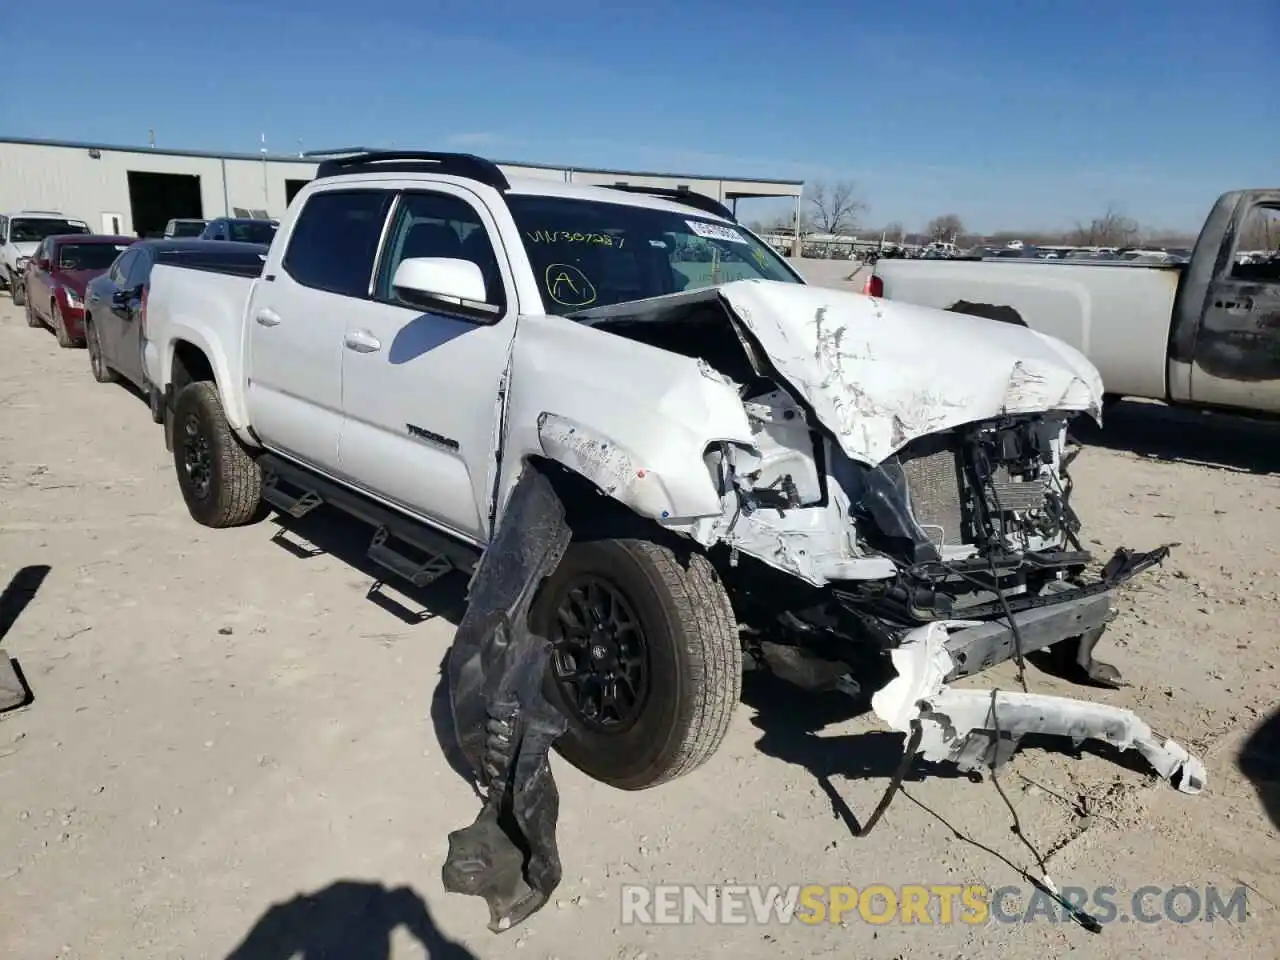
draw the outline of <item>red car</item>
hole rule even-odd
[[[96,235],[54,235],[43,240],[28,262],[22,279],[28,326],[47,326],[55,332],[60,347],[85,346],[83,323],[85,290],[91,280],[107,271],[123,250],[138,239],[133,237]]]

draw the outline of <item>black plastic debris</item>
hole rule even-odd
[[[467,610],[457,631],[448,664],[453,716],[459,742],[486,801],[473,824],[449,834],[449,853],[442,871],[443,886],[449,891],[483,897],[490,908],[490,930],[508,930],[544,906],[562,878],[556,837],[559,797],[549,763],[549,750],[567,726],[565,718],[543,697],[542,686],[549,657],[550,643],[528,631],[528,613],[540,582],[556,568],[571,539],[563,505],[545,474],[527,466],[515,487],[496,534],[480,562],[471,585]]]

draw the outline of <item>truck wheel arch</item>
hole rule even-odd
[[[162,388],[165,406],[168,412],[164,418],[165,426],[166,446],[170,446],[172,439],[171,414],[178,394],[191,383],[206,382],[213,383],[224,406],[224,412],[233,431],[239,433],[237,421],[241,421],[240,412],[227,406],[234,403],[235,398],[228,396],[225,389],[228,378],[227,370],[221,368],[217,358],[199,340],[184,336],[177,336],[170,342],[166,351],[167,359],[162,369],[167,372],[167,381]]]

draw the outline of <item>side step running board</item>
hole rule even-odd
[[[271,470],[263,477],[262,498],[274,508],[296,519],[302,517],[323,503],[322,498],[312,490],[305,490],[296,496],[283,489],[278,474]]]
[[[426,586],[452,570],[471,574],[481,552],[472,545],[461,542],[397,511],[383,506],[356,492],[272,454],[265,454],[259,458],[263,473],[262,497],[269,505],[291,518],[301,518],[322,504],[328,504],[374,527],[375,531],[367,553],[369,559],[378,566],[418,587]]]
[[[376,530],[368,552],[369,559],[389,571],[409,581],[415,586],[423,588],[455,568],[449,558],[441,554],[432,554],[422,561],[415,560],[398,551],[388,544],[393,536],[387,527],[383,526]]]

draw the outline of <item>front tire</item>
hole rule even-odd
[[[735,616],[727,594],[708,558],[696,552],[681,557],[668,547],[646,540],[626,539],[572,543],[556,571],[545,581],[530,616],[532,630],[554,644],[544,689],[550,701],[570,720],[567,731],[556,744],[563,758],[595,779],[625,790],[642,790],[687,774],[707,761],[722,743],[741,692],[742,653]]]
[[[175,401],[173,454],[179,485],[191,517],[206,527],[221,528],[243,525],[254,519],[261,503],[262,479],[261,468],[236,437],[227,421],[214,382],[198,381],[187,385],[178,394]]]
[[[17,278],[11,275],[9,279],[9,284],[12,301],[17,306],[22,306],[26,303],[25,290],[23,286],[19,283]]]

